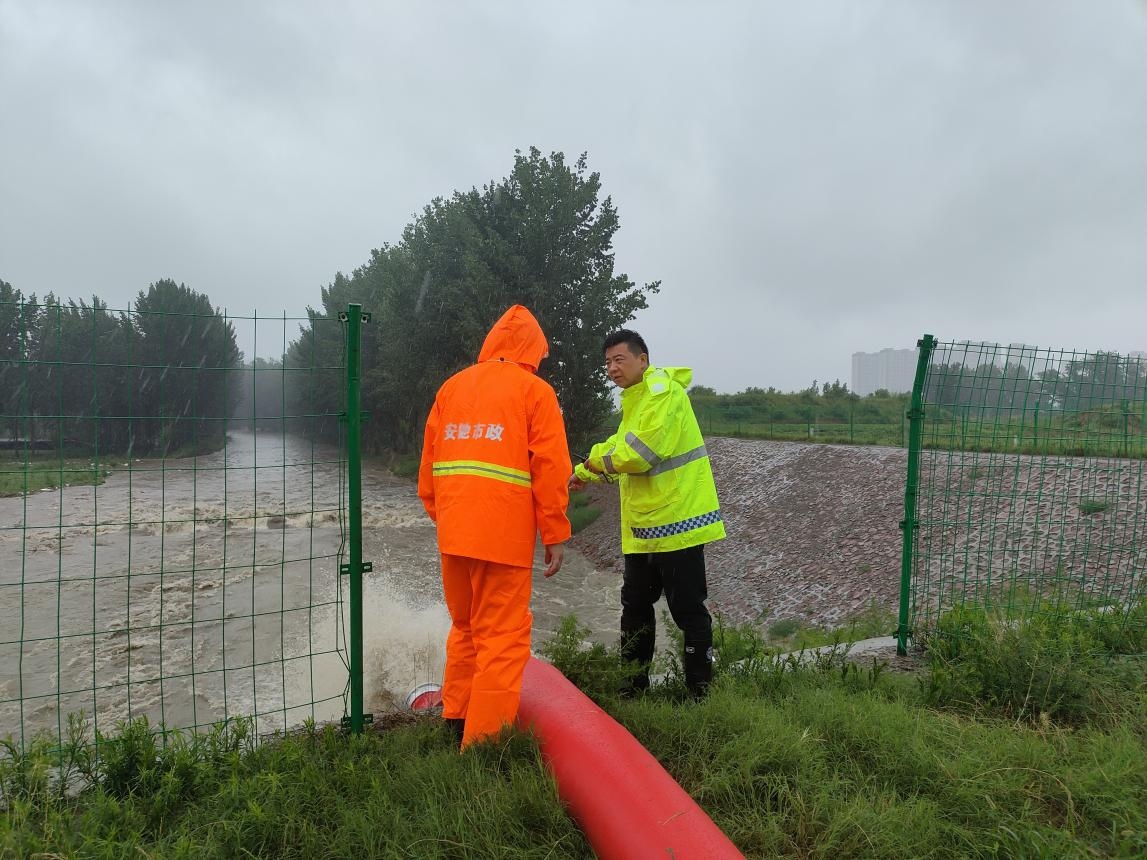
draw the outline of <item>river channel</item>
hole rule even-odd
[[[339,500],[346,473],[336,450],[293,436],[231,431],[225,449],[200,458],[124,462],[99,486],[71,486],[0,499],[0,735],[26,739],[36,732],[65,733],[69,714],[82,714],[102,732],[113,731],[118,720],[141,715],[170,727],[205,726],[228,716],[255,715],[260,734],[313,719],[338,719],[345,710],[348,582],[337,574],[347,518]],[[374,569],[364,576],[364,656],[366,708],[377,713],[398,706],[416,684],[440,681],[449,621],[442,599],[434,531],[410,482],[368,465],[363,471],[363,557]],[[536,560],[533,604],[535,648],[571,613],[598,639],[610,642],[617,626],[619,582],[615,574],[599,571],[585,558],[569,550],[561,573],[545,581]]]

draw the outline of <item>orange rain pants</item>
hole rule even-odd
[[[505,724],[513,724],[518,711],[524,668],[530,656],[532,617],[529,607],[532,583],[532,569],[442,553],[441,559],[444,594],[452,625],[447,641],[447,650],[442,693],[443,719],[465,719],[462,749],[474,742],[497,734]]]

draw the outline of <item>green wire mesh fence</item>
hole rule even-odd
[[[850,400],[836,410],[810,408],[803,420],[776,420],[765,410],[740,409],[736,407],[697,407],[695,411],[702,430],[711,435],[827,444],[878,445],[904,447],[907,441],[908,424],[902,408],[895,421],[881,421],[865,415],[864,404]]]
[[[1073,612],[1085,609],[1109,612],[1112,624],[1147,624],[1147,487],[1144,466],[1147,455],[1147,355],[1040,349],[1032,346],[966,342],[938,342],[925,335],[914,393],[906,502],[904,576],[902,580],[900,640],[924,637],[948,608],[975,603],[1014,618],[1036,611]]]
[[[94,732],[110,733],[120,721],[143,716],[168,728],[201,728],[231,717],[250,717],[259,735],[310,719],[336,718],[344,712],[348,681],[340,559],[346,540],[344,491],[347,471],[340,430],[345,387],[345,338],[322,336],[325,327],[345,327],[345,320],[239,317],[196,305],[189,291],[172,285],[163,310],[144,302],[122,313],[100,305],[18,302],[0,306],[0,731],[23,750],[37,733],[64,738],[70,717],[81,716]],[[243,363],[239,340],[252,352],[282,356]],[[332,355],[331,342],[344,344],[343,352]]]

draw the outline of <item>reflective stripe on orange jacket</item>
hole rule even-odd
[[[567,482],[571,466],[562,417],[554,389],[535,373],[548,348],[539,324],[526,308],[515,304],[498,321],[487,336],[477,363],[449,378],[439,390],[426,425],[418,486],[419,495],[430,517],[437,523],[440,552],[524,567],[531,566],[538,532],[546,546],[563,542],[570,537]]]

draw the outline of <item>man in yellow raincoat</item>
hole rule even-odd
[[[591,481],[618,481],[620,490],[624,576],[621,594],[621,643],[623,656],[642,665],[625,692],[633,693],[649,687],[648,669],[655,652],[655,603],[664,593],[671,616],[684,635],[683,668],[688,689],[695,698],[705,696],[712,676],[712,621],[705,603],[707,596],[704,544],[726,536],[706,446],[685,389],[693,379],[691,369],[651,366],[645,341],[635,332],[623,329],[611,334],[604,342],[606,372],[621,391],[622,419],[616,434],[592,447],[584,462],[576,466],[569,486],[578,490]]]

